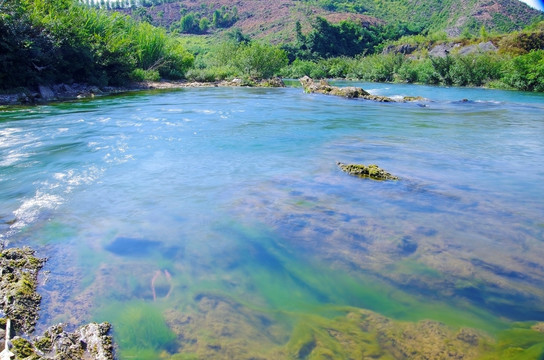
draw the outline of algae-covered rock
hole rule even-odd
[[[36,291],[38,271],[43,267],[45,259],[40,259],[34,256],[35,252],[28,247],[20,248],[4,249],[0,254],[0,308],[7,318],[11,319],[13,328],[17,332],[32,332],[37,321],[41,297]]]
[[[361,88],[357,87],[338,87],[330,85],[326,80],[321,80],[317,83],[307,75],[299,79],[299,80],[303,88],[306,93],[317,93],[321,94],[332,95],[349,98],[360,98],[380,102],[394,102],[396,101],[388,97],[376,95],[372,95]]]
[[[365,96],[369,96],[370,94],[361,88],[353,87],[347,87],[343,88],[332,86],[325,80],[321,80],[319,83],[315,83],[314,80],[307,76],[305,76],[299,80],[302,85],[305,92],[310,93],[317,93],[333,95],[345,97],[350,98],[356,98]]]
[[[14,359],[36,359],[51,360],[55,359],[72,360],[88,359],[99,360],[113,360],[113,344],[111,336],[109,335],[110,327],[108,323],[96,324],[98,323],[90,323],[79,328],[73,332],[66,332],[61,324],[53,326],[46,330],[43,335],[37,337],[32,340],[28,340],[19,336],[15,336],[10,342],[11,346],[11,350],[15,357]]]
[[[82,326],[72,333],[65,331],[61,324],[50,328],[41,336],[37,337],[33,340],[29,340],[25,337],[34,330],[38,318],[41,296],[36,292],[38,271],[42,268],[46,260],[35,257],[35,250],[25,247],[5,249],[0,252],[0,314],[4,316],[0,321],[0,334],[5,347],[4,339],[8,339],[8,344],[15,360],[20,359],[77,359],[113,360],[113,342],[109,332],[111,326],[107,323],[98,324],[93,323]]]
[[[352,175],[364,178],[370,178],[376,180],[399,180],[399,177],[395,176],[373,164],[367,166],[362,164],[345,164],[337,161],[337,165],[344,171]]]

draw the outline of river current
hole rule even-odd
[[[120,359],[199,359],[359,358],[394,359],[410,358],[408,334],[432,339],[433,345],[452,344],[469,359],[500,352],[501,339],[514,339],[523,330],[536,340],[516,346],[537,359],[544,349],[539,323],[544,320],[544,95],[494,90],[356,83],[374,94],[396,97],[421,96],[427,100],[404,103],[380,103],[305,93],[299,88],[204,88],[143,92],[42,106],[0,108],[0,240],[11,246],[29,245],[49,259],[41,276],[42,309],[39,329],[62,321],[73,327],[92,320],[112,322]],[[350,176],[338,168],[336,162],[375,164],[401,178],[397,181],[378,181]]]

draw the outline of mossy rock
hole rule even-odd
[[[344,172],[346,172],[351,175],[357,176],[363,178],[370,178],[376,180],[399,180],[400,178],[391,174],[377,166],[378,165],[372,164],[367,166],[362,164],[344,164],[338,161],[337,164]]]
[[[43,267],[45,259],[40,259],[34,256],[35,252],[27,247],[22,248],[12,248],[1,251],[0,256],[0,266],[2,269],[0,280],[0,308],[8,318],[12,319],[12,326],[16,332],[31,332],[36,324],[41,297],[36,291],[38,271]]]
[[[11,344],[13,345],[12,351],[15,353],[17,358],[27,358],[33,355],[35,355],[33,347],[31,343],[27,340],[23,338],[19,337],[16,337],[11,340]]]

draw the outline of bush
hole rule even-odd
[[[282,76],[290,78],[300,78],[304,76],[308,76],[312,78],[317,79],[326,78],[328,73],[327,69],[323,68],[323,63],[317,63],[312,61],[308,61],[297,59],[290,65],[282,70]]]
[[[235,58],[234,65],[243,74],[253,78],[270,78],[279,72],[288,62],[287,55],[284,50],[282,50],[277,47],[256,42],[251,42],[253,43],[240,45]]]
[[[544,91],[544,50],[536,50],[524,55],[513,58],[505,66],[506,70],[503,79],[505,83],[517,89],[527,91]]]
[[[20,86],[34,86],[45,83],[57,83],[86,82],[98,85],[117,85],[143,75],[134,69],[158,71],[162,77],[180,78],[193,63],[192,56],[183,49],[176,39],[166,34],[165,30],[156,28],[147,23],[139,23],[123,15],[85,7],[69,0],[11,0],[0,16],[0,87],[5,89]]]
[[[158,71],[156,70],[145,70],[137,68],[138,69],[134,69],[131,73],[131,80],[136,81],[159,81],[160,79],[160,75]]]
[[[493,54],[483,53],[485,54],[472,54],[464,56],[458,56],[454,57],[454,63],[450,70],[450,76],[454,84],[460,86],[481,86],[492,80],[500,78],[501,70],[500,60]]]

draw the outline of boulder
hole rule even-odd
[[[55,98],[55,94],[53,90],[50,87],[42,85],[39,85],[39,90],[40,96],[43,101],[47,101],[52,100]]]

